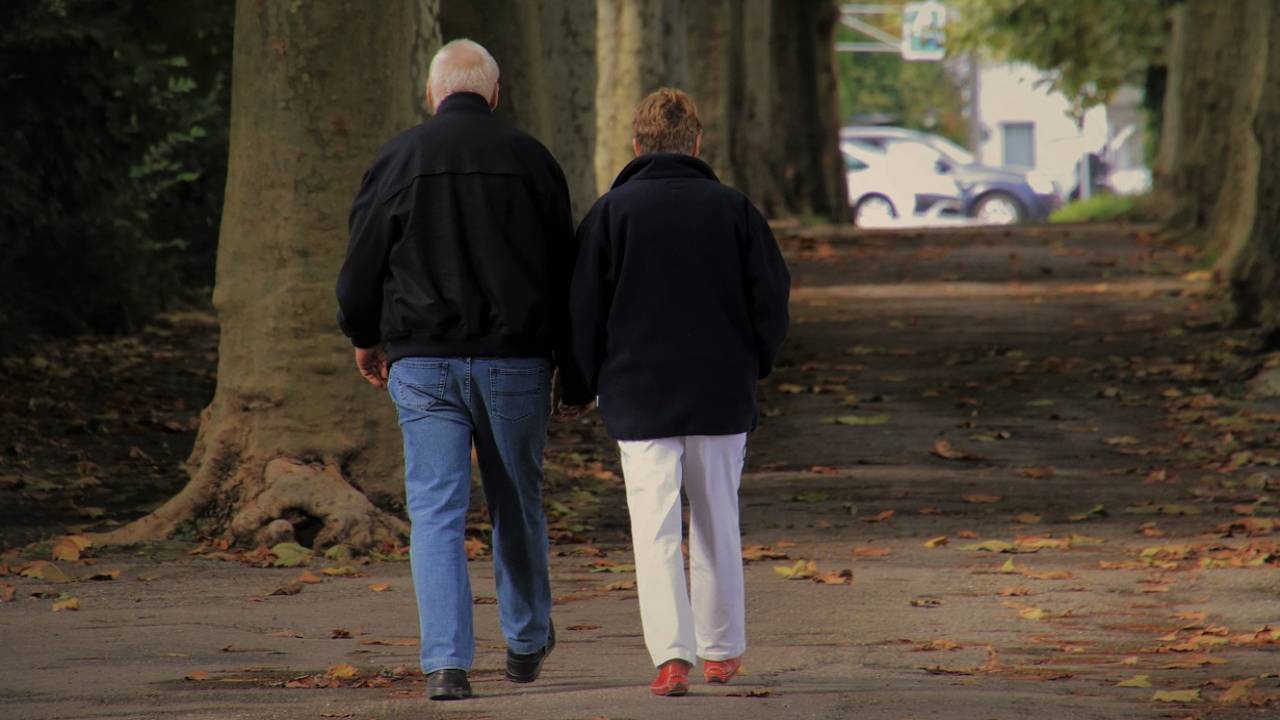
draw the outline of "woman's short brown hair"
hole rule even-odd
[[[693,153],[695,142],[702,129],[696,106],[690,96],[681,90],[670,88],[662,88],[643,99],[636,108],[633,121],[633,133],[641,154],[656,152]]]

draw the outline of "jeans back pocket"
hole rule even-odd
[[[510,421],[519,421],[539,412],[550,413],[547,383],[548,370],[542,366],[526,368],[490,368],[491,395],[494,415]]]
[[[425,412],[433,408],[443,400],[448,372],[447,362],[426,362],[418,360],[402,359],[393,364],[390,379],[390,388],[393,401],[397,404],[416,411]]]

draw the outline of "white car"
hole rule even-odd
[[[937,167],[940,160],[937,152],[915,144],[891,144],[882,149],[855,142],[844,141],[839,145],[845,162],[849,204],[854,224],[861,227],[900,227],[950,224],[962,218],[964,192],[946,168]]]

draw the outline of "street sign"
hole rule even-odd
[[[945,55],[945,36],[946,6],[936,0],[929,0],[925,2],[908,2],[903,9],[903,24],[901,44],[901,56],[904,60],[919,61],[941,61]]]

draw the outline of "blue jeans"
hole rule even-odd
[[[397,407],[404,440],[407,506],[411,525],[410,560],[419,613],[422,670],[427,673],[446,668],[471,669],[475,651],[471,592],[464,541],[471,485],[471,449],[474,442],[492,529],[493,555],[501,628],[511,651],[523,654],[536,652],[548,643],[551,601],[546,520],[541,500],[542,462],[550,410],[550,362],[539,358],[444,358],[410,357],[397,360],[390,369],[389,392]]]

